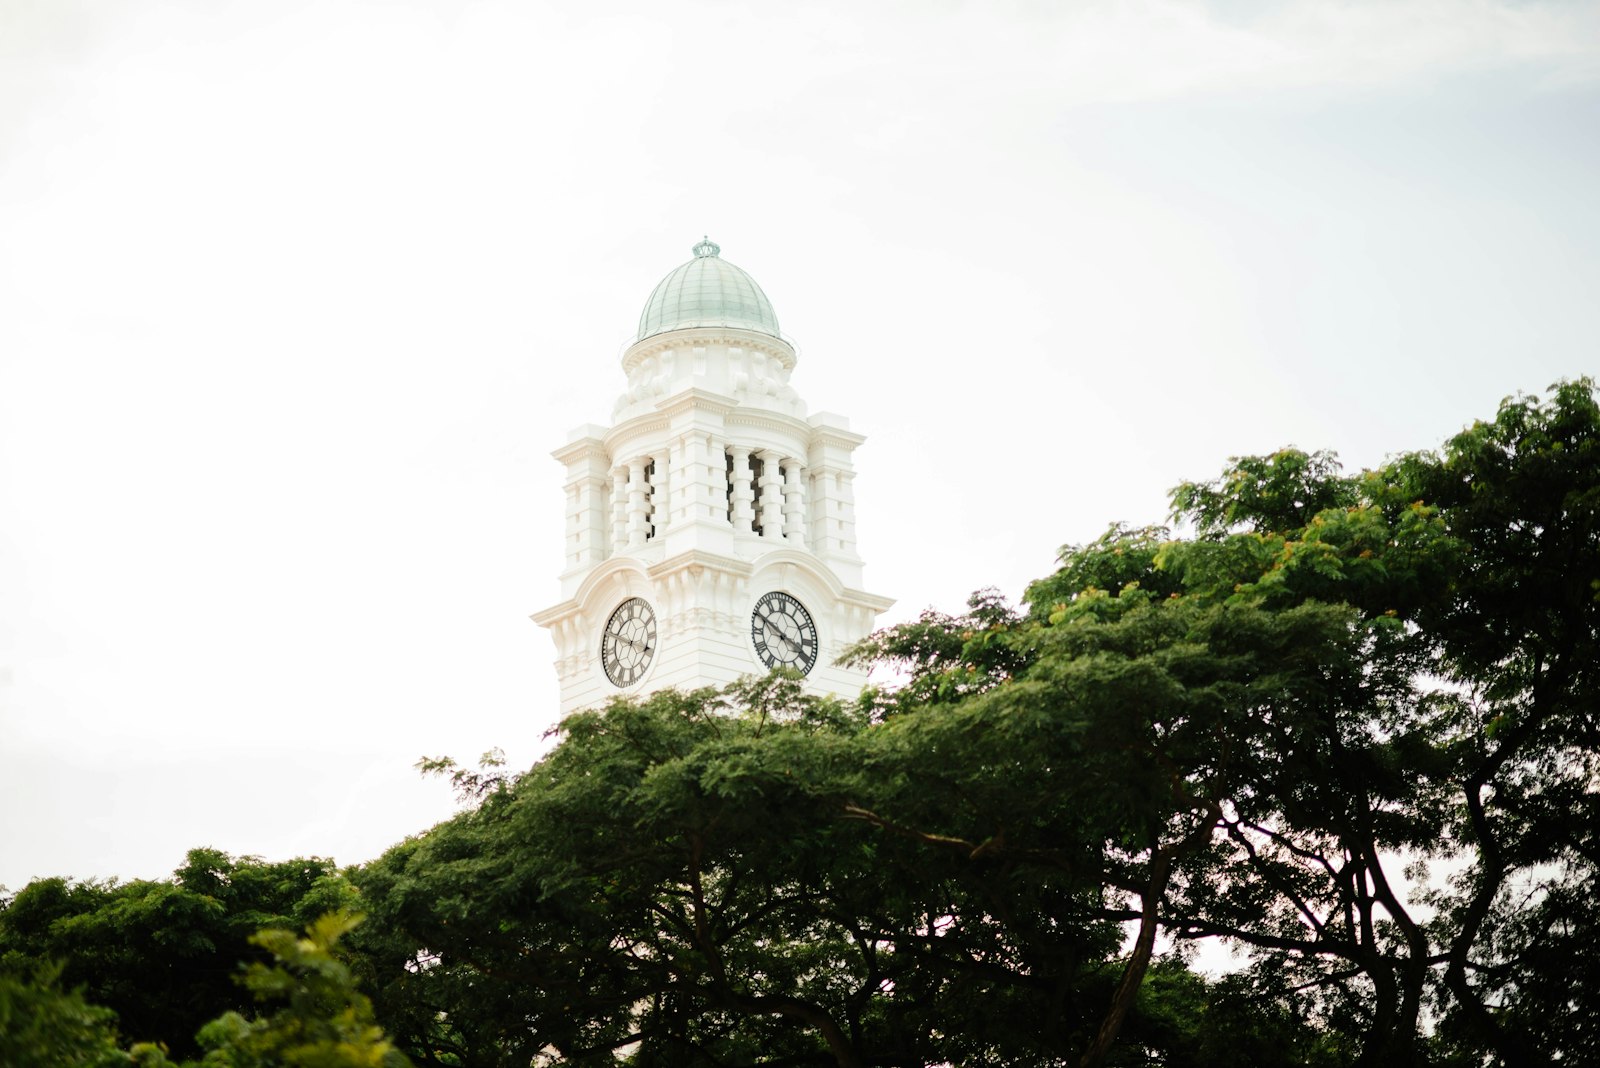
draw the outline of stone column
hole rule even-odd
[[[669,444],[649,459],[653,466],[653,473],[650,500],[650,521],[654,528],[654,536],[662,536],[670,522],[671,506],[670,492],[671,474],[671,448]]]
[[[837,475],[836,496],[838,502],[839,546],[841,552],[851,554],[856,552],[855,511],[853,492],[854,470],[842,470]]]
[[[783,519],[781,457],[775,450],[765,449],[757,453],[763,466],[759,483],[759,514],[763,537],[776,539],[782,536]]]
[[[567,550],[565,566],[569,568],[580,566],[583,561],[580,547],[581,543],[581,533],[582,509],[580,484],[570,481],[564,488],[566,501],[566,521],[564,542]]]
[[[627,544],[628,468],[624,465],[618,465],[612,469],[611,500],[612,552],[624,550]]]
[[[641,457],[629,461],[627,540],[628,548],[637,548],[644,545],[648,534],[648,516],[647,491],[645,471],[647,460]]]
[[[754,516],[750,461],[750,449],[738,446],[729,446],[728,453],[733,464],[730,476],[731,500],[731,521],[735,533],[751,533]]]
[[[804,465],[800,460],[790,458],[782,462],[783,484],[783,537],[800,548],[806,547],[806,503],[805,484],[803,479]]]
[[[825,558],[836,554],[849,558],[855,555],[855,517],[853,495],[853,472],[848,468],[811,466],[812,481],[809,505],[811,523],[809,548]]]
[[[685,433],[677,447],[680,461],[676,502],[676,520],[686,522],[695,522],[710,519],[727,522],[728,504],[727,457],[725,451],[716,446],[711,432],[695,429]]]

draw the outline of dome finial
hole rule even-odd
[[[708,236],[704,236],[701,242],[692,247],[695,258],[700,258],[717,257],[720,252],[720,246],[710,241]]]

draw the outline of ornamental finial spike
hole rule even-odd
[[[709,240],[709,237],[703,237],[702,241],[693,247],[693,251],[696,258],[700,258],[717,257],[720,252],[720,246]]]

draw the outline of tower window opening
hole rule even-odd
[[[757,535],[764,535],[764,530],[761,520],[761,481],[765,471],[766,463],[758,456],[753,451],[749,458],[753,496],[752,504],[753,508],[752,530]]]
[[[646,541],[654,538],[656,534],[656,517],[659,488],[656,479],[656,462],[652,459],[646,465],[644,470],[646,491]]]
[[[731,449],[725,449],[726,473],[726,517],[731,526],[733,522],[734,512],[734,461]]]

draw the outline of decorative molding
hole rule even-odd
[[[679,391],[656,403],[656,411],[669,419],[683,412],[699,409],[715,415],[724,416],[737,409],[737,401],[733,398],[704,388],[692,386]]]
[[[796,347],[787,340],[757,331],[731,327],[690,327],[651,336],[628,346],[621,359],[623,370],[630,374],[649,357],[658,356],[667,351],[721,344],[758,351],[768,356],[777,358],[787,370],[793,370],[797,360]]]

